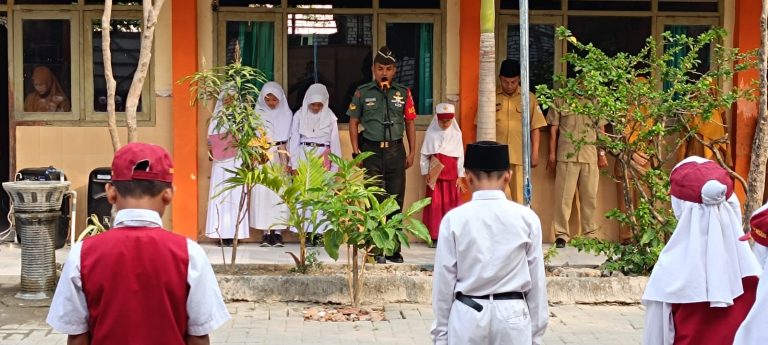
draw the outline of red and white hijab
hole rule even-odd
[[[712,161],[699,157],[689,157],[675,166],[670,174],[672,207],[679,222],[669,241],[662,251],[650,277],[642,301],[655,301],[667,303],[685,303],[710,302],[711,307],[727,307],[733,304],[733,300],[743,293],[742,277],[761,275],[762,269],[747,243],[738,239],[742,235],[740,203],[733,192],[733,181],[726,171]]]

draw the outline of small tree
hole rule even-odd
[[[241,197],[239,201],[236,229],[247,219],[247,213],[250,203],[251,190],[264,178],[265,171],[264,166],[270,159],[269,155],[270,143],[262,124],[261,118],[255,109],[259,93],[259,89],[255,85],[266,81],[263,73],[251,67],[243,65],[237,60],[232,64],[196,73],[180,81],[180,83],[189,83],[193,106],[201,101],[206,102],[218,99],[222,94],[230,100],[226,102],[222,101],[221,111],[211,114],[211,121],[216,123],[215,130],[226,134],[232,141],[232,148],[236,149],[236,158],[241,164],[234,169],[226,171],[233,175],[226,179],[214,196],[236,189],[241,190]],[[238,231],[235,231],[231,261],[231,268],[235,266],[238,244]]]
[[[665,32],[659,44],[651,36],[644,47],[637,55],[624,53],[608,56],[593,45],[580,42],[566,28],[557,29],[557,36],[568,41],[572,50],[564,58],[575,73],[571,78],[561,75],[555,77],[556,90],[543,85],[538,86],[536,91],[542,105],[563,111],[585,115],[592,119],[594,127],[604,122],[613,127],[611,133],[600,133],[596,142],[575,141],[576,150],[585,144],[602,146],[615,155],[620,173],[613,177],[622,184],[626,210],[614,209],[606,215],[631,229],[632,237],[631,243],[621,244],[590,238],[576,238],[572,243],[577,249],[604,254],[608,257],[606,268],[631,273],[648,273],[655,263],[661,250],[677,223],[669,204],[669,169],[673,165],[676,152],[684,138],[697,140],[714,152],[716,160],[744,185],[744,180],[725,164],[725,159],[713,145],[728,141],[727,136],[710,142],[703,140],[695,134],[697,123],[705,123],[710,120],[713,111],[730,107],[737,99],[748,96],[751,91],[736,88],[726,92],[717,83],[732,77],[734,72],[748,69],[752,64],[751,55],[741,54],[735,49],[727,49],[717,44],[727,33],[721,29],[713,29],[697,37],[675,35]],[[713,44],[712,68],[701,74],[699,54]],[[573,138],[575,133],[560,133]]]
[[[328,225],[324,238],[324,246],[327,252],[334,260],[338,260],[340,246],[347,246],[347,254],[348,285],[352,304],[356,307],[360,305],[361,300],[360,295],[363,285],[369,253],[376,248],[383,250],[385,255],[392,255],[397,248],[398,242],[407,247],[409,243],[407,234],[409,233],[427,242],[431,242],[428,230],[424,224],[414,216],[431,202],[430,198],[415,201],[405,213],[399,213],[400,209],[394,196],[389,196],[379,202],[384,190],[373,183],[376,179],[366,177],[365,170],[359,164],[373,153],[365,152],[350,161],[346,161],[340,157],[331,154],[330,159],[338,168],[321,198],[314,200],[314,206],[324,213],[324,223]]]
[[[284,172],[283,167],[277,164],[265,166],[259,177],[258,183],[263,185],[280,195],[288,211],[288,218],[276,225],[282,227],[294,227],[299,241],[299,255],[288,252],[294,259],[297,271],[306,273],[308,269],[306,243],[309,235],[320,227],[322,222],[319,209],[315,207],[317,200],[323,200],[326,195],[325,191],[332,177],[332,173],[327,171],[323,163],[323,158],[316,155],[307,155],[306,159],[300,162],[294,174],[288,174]]]
[[[137,119],[136,114],[144,83],[150,65],[155,27],[165,0],[142,0],[143,10],[140,51],[138,65],[133,78],[126,101],[126,123],[128,130],[128,143],[138,141]],[[116,84],[112,70],[110,45],[111,41],[110,34],[111,26],[112,0],[105,0],[104,10],[101,22],[103,63],[107,88],[107,101],[108,127],[114,151],[118,150],[121,146],[117,128],[115,105]]]

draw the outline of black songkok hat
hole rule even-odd
[[[464,168],[469,170],[486,171],[504,171],[510,169],[508,146],[494,141],[480,141],[473,144],[469,144],[466,151],[464,163]]]
[[[391,50],[386,46],[382,46],[378,51],[375,56],[373,62],[378,63],[382,65],[391,65],[396,63],[395,57]]]
[[[502,63],[500,68],[499,75],[503,77],[510,78],[517,77],[521,75],[520,68],[520,63],[516,60],[506,59]]]

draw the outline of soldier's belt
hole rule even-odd
[[[388,148],[392,146],[397,145],[402,143],[402,138],[400,139],[389,141],[373,141],[363,137],[363,141],[370,144],[377,146],[380,148]]]

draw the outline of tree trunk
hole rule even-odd
[[[358,269],[359,265],[358,257],[359,255],[357,247],[353,246],[352,249],[352,285],[351,283],[352,289],[351,293],[352,295],[352,304],[354,307],[358,307],[360,302],[360,287],[358,283],[360,278]]]
[[[479,85],[478,89],[479,95],[478,100],[477,127],[477,140],[496,140],[496,134],[495,105],[496,101],[495,44],[495,35],[494,31],[495,19],[495,4],[493,0],[482,0],[481,7],[481,24]]]
[[[103,63],[107,89],[107,102],[108,124],[108,128],[114,151],[116,151],[121,147],[116,121],[115,105],[116,81],[114,80],[111,61],[111,54],[110,45],[111,43],[110,28],[112,4],[112,0],[105,0],[104,8],[101,25],[102,33],[102,43]]]
[[[748,188],[744,216],[745,230],[749,230],[748,221],[754,211],[758,209],[763,202],[766,171],[766,164],[768,160],[768,154],[766,154],[766,139],[768,139],[768,118],[766,112],[767,101],[766,94],[766,73],[768,69],[768,0],[762,0],[762,8],[760,20],[761,35],[760,62],[759,105],[758,103],[759,114],[753,142],[750,167],[748,179]]]
[[[149,0],[143,0],[143,14],[141,44],[139,61],[126,101],[126,122],[128,129],[128,143],[138,141],[137,122],[136,114],[139,100],[142,92],[143,86],[149,67],[151,59],[154,34],[159,14],[165,0],[155,0],[153,6],[153,1]]]

